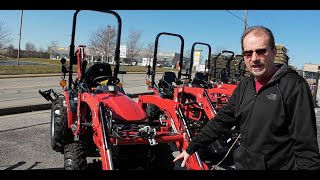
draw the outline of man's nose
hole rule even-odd
[[[252,55],[251,60],[254,61],[258,60],[258,54],[255,52],[253,52]]]

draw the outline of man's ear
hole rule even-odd
[[[277,50],[276,45],[272,50],[274,54],[275,57],[277,53]]]

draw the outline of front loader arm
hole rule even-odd
[[[146,104],[153,104],[159,107],[160,110],[164,112],[167,117],[171,119],[171,125],[174,130],[175,133],[179,133],[185,135],[182,137],[184,137],[182,142],[177,142],[176,144],[179,150],[181,151],[185,150],[192,138],[192,134],[184,115],[183,112],[182,108],[180,106],[179,102],[175,102],[174,100],[160,98],[160,97],[152,95],[144,95],[138,97],[138,103],[141,107],[145,109],[146,108]],[[197,170],[208,170],[208,166],[204,163],[201,160],[197,152],[191,156],[187,162],[187,165],[188,169]]]

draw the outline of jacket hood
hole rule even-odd
[[[285,75],[289,73],[297,73],[296,71],[290,68],[289,67],[288,65],[284,64],[277,64],[276,67],[277,65],[278,69],[269,82],[271,82],[276,81],[280,79]]]
[[[272,82],[277,81],[287,74],[289,73],[293,73],[297,74],[297,72],[289,67],[288,65],[284,64],[277,64],[276,67],[277,65],[278,69],[273,76],[269,81],[269,83]],[[253,78],[254,80],[252,73],[250,76],[253,82]]]

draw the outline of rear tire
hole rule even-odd
[[[51,113],[51,143],[52,149],[63,154],[64,152],[64,146],[69,143],[73,142],[73,135],[71,129],[68,129],[67,118],[67,110],[65,106],[63,104],[64,99],[65,101],[65,96],[60,96],[60,97],[54,100],[52,104]]]

